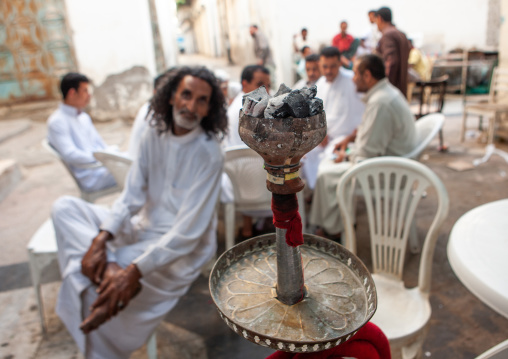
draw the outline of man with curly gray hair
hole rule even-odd
[[[215,207],[219,194],[223,162],[223,156],[219,142],[227,128],[223,95],[215,76],[208,69],[183,67],[167,73],[150,104],[152,118],[143,135],[137,156],[127,177],[124,190],[110,210],[70,197],[61,198],[54,205],[52,214],[59,250],[59,262],[63,279],[56,310],[86,358],[128,358],[134,350],[142,346],[164,316],[177,302],[199,275],[201,269],[216,253],[216,226]]]

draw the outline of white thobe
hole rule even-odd
[[[244,94],[242,90],[235,98],[229,107],[227,112],[228,120],[228,134],[224,142],[224,149],[226,150],[233,147],[237,148],[240,147],[248,147],[241,139],[239,133],[239,114],[242,107],[242,101]],[[223,173],[221,181],[221,192],[220,199],[221,203],[230,203],[234,201],[234,196],[233,185],[226,173]],[[254,217],[268,217],[272,215],[271,209],[270,211],[248,211],[242,212],[242,214]]]
[[[293,90],[298,89],[302,89],[305,87],[309,88],[315,85],[315,82],[310,81],[306,79],[301,79],[295,83],[292,88]]]
[[[362,102],[360,96],[352,79],[354,75],[352,71],[340,68],[339,73],[332,82],[327,82],[323,75],[316,83],[317,89],[317,97],[323,100],[324,109],[326,113],[327,127],[327,134],[331,142],[337,138],[349,135],[357,128],[361,121],[365,106]]]
[[[378,44],[378,43],[382,36],[382,34],[379,30],[376,23],[373,24],[372,23],[370,27],[367,32],[366,30],[365,39],[365,46],[370,52],[374,52]]]
[[[137,157],[130,169],[123,192],[110,211],[75,198],[65,197],[55,203],[52,214],[59,251],[59,260],[63,281],[57,304],[57,313],[73,336],[81,351],[86,353],[87,358],[128,358],[131,353],[142,345],[164,316],[187,290],[200,273],[200,268],[212,258],[216,251],[216,222],[215,209],[220,189],[219,184],[223,163],[223,154],[217,139],[209,138],[199,126],[184,136],[175,136],[170,133],[158,134],[156,129],[151,128],[145,131]],[[87,309],[96,296],[93,285],[81,272],[81,259],[88,249],[99,228],[114,234],[114,240],[108,243],[108,261],[117,261],[123,268],[134,262],[141,273],[143,289],[119,314],[85,337],[77,327],[88,313]]]
[[[135,118],[131,132],[130,137],[128,149],[128,155],[132,158],[136,158],[142,136],[144,132],[149,125],[150,118],[147,118],[148,113],[150,104],[151,103],[147,102],[139,109]]]
[[[244,92],[240,91],[233,100],[227,110],[228,124],[228,133],[223,142],[223,145],[225,149],[232,147],[242,146],[246,146],[244,142],[241,139],[239,133],[239,114],[242,107],[242,101]],[[225,172],[223,173],[221,181],[221,192],[220,199],[221,203],[231,203],[234,199],[233,187],[231,181]]]
[[[417,140],[414,116],[405,98],[399,90],[389,83],[387,78],[383,78],[365,94],[366,109],[356,137],[354,151],[352,155],[352,162],[335,163],[329,159],[323,160],[320,165],[310,214],[310,223],[321,227],[331,234],[336,234],[342,231],[342,223],[336,195],[336,189],[341,177],[353,164],[369,158],[380,156],[403,156],[409,153],[415,148]]]
[[[305,156],[302,168],[302,175],[311,189],[315,187],[319,163],[324,159],[331,156],[333,151],[334,146],[346,136],[350,134],[357,128],[360,123],[365,107],[361,100],[360,95],[356,92],[356,87],[352,79],[354,73],[341,67],[335,79],[331,82],[327,82],[323,75],[316,83],[317,89],[317,97],[322,99],[326,115],[328,143],[326,147],[319,145],[307,154]]]
[[[60,104],[59,108],[51,114],[48,120],[48,133],[47,138],[49,143],[60,155],[65,163],[70,166],[81,187],[88,191],[95,191],[114,186],[116,183],[112,175],[104,167],[88,168],[83,168],[83,166],[93,164],[97,162],[93,155],[93,151],[101,151],[108,148],[95,128],[89,115],[83,112],[79,112],[77,108],[63,104]]]
[[[241,140],[239,133],[239,113],[243,106],[242,101],[245,94],[242,90],[237,95],[232,102],[228,108],[227,112],[228,122],[228,133],[224,141],[224,147],[241,146],[246,144]]]

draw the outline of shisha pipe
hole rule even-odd
[[[298,203],[296,197],[296,193],[304,189],[304,184],[300,176],[301,158],[320,143],[326,137],[326,118],[324,112],[308,118],[288,118],[269,121],[245,115],[242,110],[240,114],[239,130],[240,138],[251,148],[263,157],[267,174],[267,189],[272,192],[272,208],[274,216],[274,224],[276,228],[277,256],[277,298],[286,305],[293,305],[302,300],[305,294],[304,279],[301,256],[298,246],[303,244],[301,217],[298,212]]]
[[[278,350],[293,352],[321,351],[339,345],[353,336],[373,315],[377,306],[377,297],[374,283],[366,267],[355,255],[336,243],[317,236],[306,234],[302,236],[302,226],[296,194],[305,187],[299,175],[301,158],[320,143],[326,135],[326,120],[324,112],[305,118],[292,117],[272,119],[252,117],[242,112],[240,114],[239,130],[240,138],[251,148],[263,157],[267,174],[266,186],[272,193],[272,207],[277,234],[269,234],[253,238],[240,243],[221,255],[215,264],[210,276],[210,289],[212,297],[221,317],[231,329],[251,342]],[[309,276],[304,283],[304,271]]]

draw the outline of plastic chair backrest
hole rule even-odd
[[[442,127],[444,123],[445,116],[439,113],[435,113],[424,116],[417,120],[415,124],[417,137],[417,144],[415,148],[409,153],[401,157],[403,157],[417,160],[420,156],[423,151],[437,134]]]
[[[56,149],[52,147],[46,139],[42,139],[42,146],[49,152],[54,156],[59,159],[71,176],[78,187],[82,199],[89,202],[93,203],[97,199],[104,196],[114,193],[120,190],[120,186],[115,186],[107,188],[102,190],[94,191],[88,191],[82,187],[79,181],[75,175],[71,167],[65,162]],[[102,163],[92,163],[88,165],[80,166],[82,168],[93,168],[102,167]]]
[[[74,173],[70,167],[63,159],[56,149],[46,140],[48,139],[44,139],[43,138],[42,143],[43,148],[44,148],[54,156],[59,159],[71,176],[75,182],[79,189],[82,194],[87,192],[81,185]]]
[[[494,67],[491,83],[489,94],[489,103],[495,103],[504,104],[508,103],[508,69],[504,68],[496,67],[495,69]]]
[[[434,172],[424,165],[414,160],[398,157],[381,157],[367,160],[354,166],[342,176],[337,191],[338,200],[344,224],[346,238],[345,247],[356,254],[356,237],[353,225],[353,210],[352,199],[354,186],[361,191],[366,204],[369,226],[373,268],[373,272],[382,274],[402,280],[404,261],[409,234],[415,212],[423,193],[430,187],[435,188],[438,202],[436,214],[428,231],[422,249],[419,273],[419,286],[421,291],[428,293],[430,289],[432,259],[439,229],[447,215],[449,207],[449,201],[446,189],[441,181]]]
[[[271,200],[272,194],[266,189],[266,172],[264,169],[264,162],[261,156],[251,149],[243,147],[233,147],[226,149],[224,170],[232,182],[233,188],[235,206],[237,211],[256,210],[271,210]]]
[[[508,339],[507,339],[486,351],[475,358],[476,359],[506,359],[508,356]]]
[[[107,152],[103,151],[97,151],[93,153],[93,154],[96,159],[104,165],[113,176],[118,185],[123,189],[126,178],[129,170],[132,163],[132,159],[126,156],[116,153]]]

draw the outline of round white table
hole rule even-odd
[[[453,270],[461,282],[475,295],[486,304],[508,319],[508,198],[482,205],[467,212],[455,223],[451,232],[447,248],[448,257]]]

